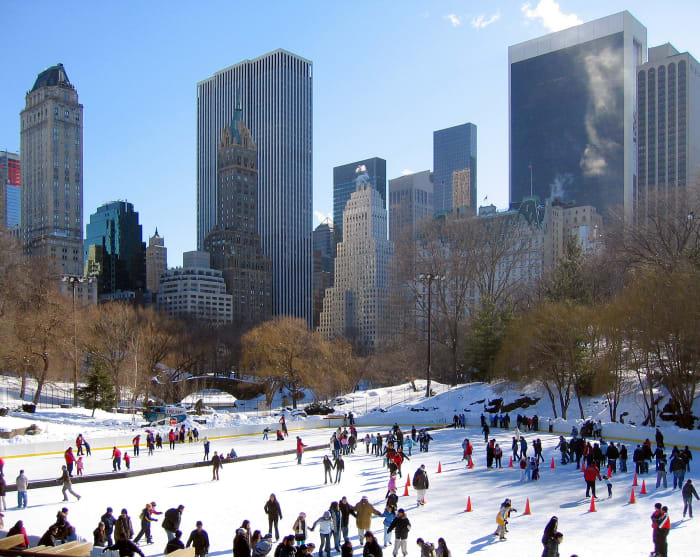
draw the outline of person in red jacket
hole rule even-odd
[[[133,452],[134,456],[139,456],[140,439],[140,435],[136,435],[133,439],[132,442],[133,448]]]
[[[297,445],[296,449],[297,455],[297,464],[301,464],[302,456],[304,447],[306,447],[306,445],[304,444],[299,436],[297,436]]]
[[[70,447],[65,451],[64,456],[67,468],[70,477],[72,477],[72,473],[75,461],[75,457],[72,451],[72,447]]]
[[[113,460],[113,470],[114,472],[122,470],[121,469],[121,453],[120,449],[115,446],[113,448],[113,452],[112,456]]]
[[[20,534],[24,536],[24,542],[19,544],[13,548],[7,548],[10,549],[25,549],[29,547],[29,540],[25,529],[23,525],[23,521],[19,520],[7,533],[7,537]]]
[[[586,497],[589,497],[589,492],[593,491],[592,492],[592,496],[595,500],[596,497],[595,486],[596,479],[602,481],[602,478],[600,474],[600,471],[596,463],[593,463],[588,466],[584,472],[584,478],[586,482]]]
[[[124,460],[126,467],[127,470],[130,470],[130,466],[131,458],[128,454],[129,453],[125,451],[124,454]]]

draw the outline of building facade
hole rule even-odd
[[[250,131],[242,120],[242,110],[238,106],[231,124],[222,130],[218,153],[217,170],[218,176],[217,199],[217,226],[205,238],[205,250],[210,253],[213,268],[222,271],[228,292],[233,296],[233,322],[256,323],[269,319],[272,314],[272,275],[270,259],[262,254],[260,237],[257,233],[258,176],[257,149]]]
[[[98,296],[123,292],[140,292],[146,290],[146,247],[142,239],[142,227],[139,223],[139,216],[131,203],[124,201],[113,201],[100,206],[90,217],[90,221],[87,225],[84,246],[84,274],[97,280]]]
[[[369,184],[379,192],[386,210],[387,181],[386,176],[386,161],[378,156],[335,167],[333,171],[333,216],[335,240],[335,245],[343,240],[343,212],[351,194],[355,191],[357,176],[362,173],[366,173]]]
[[[452,212],[453,190],[453,176],[455,171],[469,169],[471,178],[470,207],[476,207],[477,199],[477,128],[472,122],[436,131],[433,133],[434,209],[436,214],[446,214]]]
[[[199,249],[203,248],[206,237],[217,225],[217,152],[221,130],[231,122],[239,102],[243,108],[242,119],[250,130],[258,150],[258,233],[261,238],[263,252],[272,262],[272,302],[274,315],[291,315],[303,318],[311,325],[312,302],[312,62],[283,50],[276,50],[258,58],[244,61],[220,71],[197,84],[197,241]]]
[[[161,275],[161,281],[157,303],[157,307],[172,317],[187,317],[219,324],[232,323],[233,311],[232,296],[226,292],[226,285],[221,271],[209,268],[209,253],[201,251],[183,253],[183,267],[165,270]]]
[[[454,212],[461,213],[469,211],[474,211],[474,206],[472,205],[471,192],[471,170],[467,168],[468,169],[458,170],[453,173],[452,186],[452,206]]]
[[[683,203],[683,196],[690,187],[697,193],[700,164],[700,65],[689,53],[680,53],[668,43],[648,50],[648,62],[639,66],[637,77],[638,148],[637,165],[637,187],[635,191],[635,215],[641,219],[663,210],[663,205]]]
[[[320,321],[319,331],[328,339],[345,337],[363,352],[370,352],[387,337],[388,275],[388,265],[393,249],[387,238],[386,212],[379,192],[368,183],[360,181],[347,204],[343,214],[344,228],[344,240],[337,245],[334,285],[326,290]]]
[[[11,229],[20,225],[21,219],[21,164],[20,157],[17,153],[13,153],[6,151],[0,151],[0,227]]]
[[[159,289],[161,273],[167,269],[167,249],[165,246],[163,237],[159,235],[157,227],[154,234],[149,239],[148,247],[146,247],[146,285],[148,290],[153,293],[158,293]]]
[[[515,203],[528,196],[556,199],[581,205],[593,205],[602,216],[611,211],[624,212],[625,217],[631,218],[634,186],[636,182],[636,148],[635,125],[637,69],[646,60],[647,30],[630,13],[625,11],[509,47],[510,185],[510,202]]]
[[[21,191],[21,213],[22,239],[25,252],[33,257],[51,257],[58,263],[61,274],[76,275],[82,274],[83,184],[83,106],[79,103],[76,89],[70,82],[62,63],[45,70],[39,74],[32,88],[27,94],[25,107],[20,114],[21,124],[21,165],[23,176]]]
[[[323,301],[326,289],[333,285],[334,271],[334,255],[335,251],[334,230],[333,222],[328,219],[326,219],[316,227],[313,232],[313,327],[314,331],[320,326],[320,317],[323,307]]]
[[[402,236],[415,239],[418,230],[418,224],[426,218],[431,218],[435,214],[433,188],[433,173],[427,170],[389,180],[389,240],[396,244]]]

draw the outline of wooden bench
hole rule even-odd
[[[11,536],[0,539],[0,549],[11,549],[19,545],[23,545],[25,543],[25,539],[23,534],[16,534]]]
[[[194,547],[189,547],[184,549],[180,549],[168,554],[168,557],[195,557],[195,551]]]

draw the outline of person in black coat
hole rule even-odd
[[[56,546],[56,535],[58,530],[58,526],[54,524],[54,525],[50,526],[48,530],[43,534],[39,541],[37,545],[48,546]]]
[[[122,538],[117,540],[115,544],[105,547],[102,551],[104,554],[107,550],[114,551],[119,551],[119,557],[133,557],[134,553],[138,553],[141,557],[145,557],[144,553],[143,553],[133,541],[127,538]]]
[[[236,531],[236,534],[233,541],[233,557],[251,557],[251,549],[246,531],[242,528],[238,528]]]
[[[398,555],[398,551],[401,550],[404,557],[406,557],[408,552],[407,543],[408,534],[410,530],[411,526],[410,522],[405,513],[405,509],[399,509],[396,516],[390,525],[387,532],[388,533],[395,531],[395,539],[396,543],[394,551],[394,555]]]
[[[169,509],[165,512],[162,526],[166,533],[169,541],[175,537],[175,533],[179,528],[183,511],[184,509],[184,505],[179,505],[178,507]]]
[[[346,495],[345,497],[344,495],[339,503],[339,509],[341,513],[341,529],[344,541],[347,542],[349,538],[348,533],[349,523],[349,519],[350,515],[356,516],[353,506],[348,503]]]
[[[182,532],[179,530],[175,530],[175,537],[167,542],[164,552],[164,554],[171,553],[180,549],[184,549],[185,546],[181,540]]]
[[[274,524],[276,542],[279,540],[279,534],[278,525],[279,521],[282,517],[281,508],[277,499],[274,493],[272,493],[269,499],[264,506],[264,511],[268,517],[269,529],[268,533],[272,535],[272,529]]]
[[[374,534],[370,531],[365,532],[365,541],[362,555],[365,557],[383,557],[383,553],[382,548],[375,539]]]
[[[550,520],[545,527],[541,541],[544,548],[543,557],[547,557],[551,554],[548,552],[552,546],[552,542],[556,540],[558,524],[558,519],[556,516],[552,516]],[[557,555],[557,552],[551,555]],[[558,542],[556,546],[558,547]]]
[[[326,484],[330,481],[333,484],[332,471],[334,466],[330,459],[328,455],[323,456],[324,479],[324,484]]]
[[[209,540],[207,532],[203,528],[203,523],[200,521],[196,521],[196,529],[192,531],[185,546],[188,547],[193,544],[196,557],[205,557],[208,552],[209,546]]]
[[[105,533],[107,537],[107,541],[108,545],[112,545],[113,543],[112,535],[116,521],[116,519],[113,515],[113,510],[111,507],[107,507],[105,514],[103,514],[101,518],[101,522],[105,524]]]

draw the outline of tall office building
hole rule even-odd
[[[263,253],[272,260],[273,300],[273,315],[292,315],[304,318],[311,325],[312,302],[312,62],[283,50],[276,50],[268,54],[230,66],[197,84],[197,241],[199,249],[203,249],[205,237],[217,225],[217,151],[221,130],[232,121],[238,101],[243,108],[242,120],[251,131],[258,150],[258,233],[261,237]]]
[[[165,246],[163,237],[159,235],[157,227],[154,234],[149,239],[148,247],[146,247],[146,279],[147,289],[153,293],[158,293],[159,289],[161,273],[167,269],[167,249]]]
[[[20,197],[21,193],[21,165],[20,158],[18,154],[5,151],[0,151],[0,227],[13,228],[20,225],[21,217],[21,201]]]
[[[320,324],[320,315],[323,308],[323,301],[326,289],[333,285],[335,244],[334,241],[334,229],[333,222],[328,219],[326,219],[314,229],[312,237],[313,239],[313,330],[317,329]]]
[[[470,202],[472,207],[476,207],[477,183],[477,128],[472,122],[436,131],[433,135],[434,201],[434,209],[436,214],[443,214],[452,212],[453,190],[453,172],[469,169],[471,178]]]
[[[270,259],[262,254],[260,238],[257,232],[258,178],[257,149],[250,131],[242,120],[242,111],[239,106],[230,125],[222,129],[218,152],[217,225],[205,238],[205,250],[211,254],[212,268],[222,271],[228,293],[232,295],[232,317],[235,322],[254,323],[270,319],[272,310],[272,276]]]
[[[85,276],[97,277],[98,289],[98,296],[110,295],[120,292],[138,292],[146,289],[146,247],[142,239],[142,227],[139,223],[138,212],[134,211],[133,204],[123,201],[114,201],[101,206],[92,214],[86,228],[86,237],[84,242]]]
[[[517,203],[531,195],[594,206],[603,217],[610,210],[623,211],[626,217],[631,217],[636,174],[636,148],[635,125],[637,69],[646,60],[647,30],[630,13],[625,11],[509,47],[510,177],[510,203]]]
[[[59,264],[61,274],[77,275],[82,274],[83,259],[82,255],[83,129],[83,106],[79,103],[76,89],[70,82],[62,63],[47,69],[39,74],[32,88],[26,95],[26,104],[21,113],[21,165],[23,176],[21,191],[21,215],[22,236],[25,252],[32,256],[53,257]]]
[[[386,191],[387,187],[386,174],[386,162],[383,158],[373,157],[333,168],[333,216],[335,240],[336,244],[343,240],[343,212],[348,201],[356,186],[356,180],[359,174],[367,174],[369,185],[379,191],[385,210],[386,208]]]
[[[635,214],[640,218],[654,214],[666,204],[683,203],[683,193],[692,188],[697,192],[700,164],[700,65],[689,53],[680,53],[668,43],[648,50],[648,62],[639,67],[637,77],[638,180],[635,195]]]
[[[461,213],[469,211],[476,212],[472,204],[471,193],[471,170],[467,168],[468,169],[458,170],[453,173],[452,196],[452,205],[454,212]]]
[[[389,180],[389,239],[396,244],[401,237],[416,239],[418,225],[423,219],[430,218],[435,214],[433,188],[434,188],[433,173],[427,170]]]
[[[324,298],[319,330],[327,339],[345,337],[363,352],[369,352],[386,339],[388,327],[388,265],[393,249],[387,238],[386,212],[379,192],[360,174],[356,190],[351,196],[343,213],[345,233],[343,241],[337,245],[334,285],[327,290]]]

